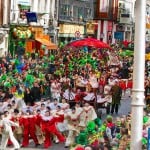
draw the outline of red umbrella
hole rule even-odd
[[[81,47],[88,46],[98,48],[103,48],[112,49],[108,44],[96,39],[92,38],[84,38],[86,39],[77,40],[72,42],[68,44],[68,46]]]

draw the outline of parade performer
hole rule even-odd
[[[15,137],[20,144],[22,137],[22,135],[23,131],[21,126],[20,125],[20,121],[21,117],[19,113],[19,110],[18,109],[14,109],[14,114],[12,116],[11,121],[12,121],[18,124],[20,126],[13,127],[13,132]]]
[[[37,137],[38,141],[39,144],[43,144],[45,139],[44,135],[41,128],[37,118],[39,118],[37,117],[41,115],[41,111],[39,109],[35,112],[36,118],[36,123],[35,128],[36,126],[36,133],[35,133]]]
[[[56,110],[51,111],[52,116],[56,118],[57,120],[56,125],[59,131],[62,132],[66,131],[67,129],[66,125],[64,123],[64,109],[63,111],[59,105],[58,107],[57,105]]]
[[[18,142],[15,138],[13,134],[12,127],[10,126],[20,126],[16,123],[13,123],[15,122],[9,120],[8,117],[8,111],[6,111],[4,112],[4,116],[3,118],[1,114],[0,119],[0,126],[2,129],[2,134],[1,147],[0,149],[3,150],[5,150],[7,145],[7,144],[9,137],[14,146],[15,150],[19,150],[20,146]]]
[[[97,115],[94,108],[92,108],[94,107],[89,104],[87,103],[86,102],[83,108],[84,112],[85,110],[85,115],[86,121],[85,119],[87,125],[87,122],[95,120],[97,117]]]
[[[63,94],[63,98],[66,98],[64,99],[71,101],[69,100],[74,100],[75,96],[75,94],[71,89],[70,87],[68,90],[67,88]]]
[[[61,85],[57,80],[53,80],[55,81],[52,81],[51,86],[52,98],[55,99],[60,100],[61,89]]]
[[[85,118],[86,114],[83,108],[83,107],[80,106],[80,103],[76,103],[75,107],[77,114],[79,118],[79,126],[80,130],[84,130],[84,129],[86,125],[86,116]]]
[[[62,110],[66,111],[65,110],[69,109],[69,105],[66,101],[66,99],[62,99],[62,101],[61,106]]]
[[[58,138],[59,142],[64,142],[65,140],[64,136],[57,130],[56,125],[57,119],[50,114],[50,111],[46,111],[44,116],[43,114],[42,116],[40,115],[37,116],[37,122],[40,127],[41,127],[42,131],[43,132],[45,136],[44,147],[47,148],[51,146],[51,135],[54,135]]]
[[[103,94],[105,85],[106,85],[106,80],[104,76],[100,76],[102,77],[99,79],[99,86],[100,94]]]
[[[20,124],[23,128],[23,136],[22,147],[27,147],[29,144],[29,136],[32,138],[35,144],[35,146],[38,146],[39,145],[36,135],[35,136],[36,130],[36,126],[35,128],[36,122],[36,117],[33,115],[32,115],[30,110],[27,110],[25,115],[24,116],[23,115],[21,119]]]
[[[58,107],[57,105],[56,110],[51,111],[52,116],[56,118],[57,121],[56,124],[57,129],[64,135],[65,135],[67,130],[68,130],[66,122],[64,119],[65,111],[64,113],[64,109],[63,111],[59,105]],[[59,143],[59,141],[57,137],[55,135],[54,137],[55,143]]]
[[[97,80],[97,78],[94,72],[90,72],[89,78],[89,82],[93,90],[93,91],[95,95],[99,86],[99,84]]]
[[[126,79],[120,79],[119,82],[119,86],[121,87],[123,95],[124,96],[126,92],[127,86],[126,85],[126,81],[127,83]]]
[[[66,117],[68,121],[68,131],[69,131],[66,141],[65,146],[66,148],[70,146],[74,143],[75,138],[79,133],[80,131],[79,122],[80,124],[79,115],[75,108],[74,107],[70,110],[73,110],[67,114]]]

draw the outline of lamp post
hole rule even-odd
[[[132,111],[131,109],[132,114],[131,123],[131,150],[142,150],[142,136],[143,120],[143,116],[144,98],[144,77],[145,59],[145,30],[146,22],[145,18],[146,6],[146,0],[136,0],[135,19],[135,39],[134,56],[134,60],[133,79],[133,86],[132,101],[131,106],[132,104]]]

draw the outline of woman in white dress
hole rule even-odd
[[[93,91],[95,95],[99,86],[98,80],[96,74],[94,72],[90,72],[89,78],[89,82],[93,90]]]
[[[53,99],[57,99],[59,102],[61,95],[61,85],[59,81],[55,80],[53,82],[52,80],[51,87],[52,97]]]

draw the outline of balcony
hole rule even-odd
[[[59,14],[59,21],[62,22],[74,23],[81,24],[85,24],[85,22],[86,22],[93,19],[93,5],[91,3],[92,1],[89,2],[89,0],[88,1],[86,0],[87,1],[82,2],[84,1],[66,1],[68,2],[61,1],[60,5]]]

